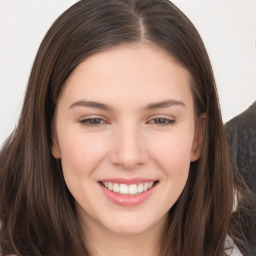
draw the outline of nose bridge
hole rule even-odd
[[[128,169],[144,163],[147,161],[147,155],[145,145],[141,131],[139,126],[134,123],[130,122],[126,121],[120,124],[116,129],[114,136],[111,155],[111,159],[114,164],[122,165],[124,168]]]

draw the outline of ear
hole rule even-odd
[[[55,132],[53,132],[52,137],[52,144],[51,151],[54,158],[59,159],[61,158],[60,150],[58,140]]]
[[[205,130],[206,120],[206,114],[202,114],[199,118],[196,124],[195,132],[191,152],[190,161],[192,162],[198,160],[201,154],[203,143]]]

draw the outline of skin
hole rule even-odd
[[[86,231],[86,241],[90,244],[92,255],[157,255],[159,242],[167,217],[167,213],[177,200],[182,192],[188,178],[190,162],[198,159],[201,152],[205,119],[205,115],[195,118],[193,99],[189,82],[189,73],[168,54],[163,50],[152,44],[138,43],[115,47],[95,54],[83,61],[73,72],[64,86],[59,99],[55,115],[55,132],[53,136],[52,154],[56,158],[61,158],[64,177],[67,185],[75,200],[80,223]],[[99,180],[115,178],[138,178],[156,179],[158,183],[150,197],[140,205],[131,207],[118,205],[109,200],[103,193]],[[91,101],[105,104],[108,109],[102,109],[82,102]],[[172,100],[171,103],[153,108],[148,107],[153,104]]]

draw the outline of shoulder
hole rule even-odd
[[[225,253],[230,256],[243,256],[237,247],[234,243],[232,239],[228,236],[227,235],[225,242]]]

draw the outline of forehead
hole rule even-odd
[[[120,99],[128,104],[136,104],[140,103],[145,104],[149,102],[160,101],[167,98],[173,98],[176,100],[181,100],[192,101],[192,96],[190,86],[190,73],[184,68],[168,53],[155,45],[136,43],[138,44],[121,45],[92,55],[79,64],[70,76],[65,85],[60,98],[61,100],[64,96],[71,101],[88,97],[102,102],[107,101],[111,101],[116,102]]]

